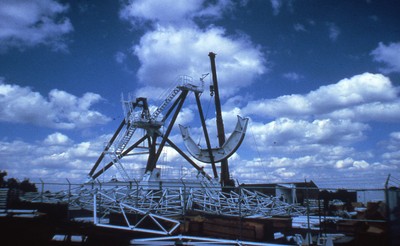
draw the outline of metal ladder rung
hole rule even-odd
[[[177,95],[180,90],[177,86],[168,96],[161,105],[161,106],[157,108],[155,112],[152,114],[151,119],[151,120],[155,120],[159,114],[160,114],[173,98]]]
[[[118,156],[113,152],[109,152],[112,158],[112,161],[113,163],[117,168],[119,172],[124,180],[125,181],[131,180],[130,179],[130,178],[126,171],[123,167],[121,162],[119,160]]]
[[[129,127],[125,133],[124,137],[121,140],[118,144],[118,146],[115,152],[118,154],[120,154],[124,149],[130,140],[134,133],[136,129],[135,127]]]

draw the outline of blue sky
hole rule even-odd
[[[249,117],[250,121],[245,139],[238,151],[229,161],[231,176],[240,182],[274,182],[312,180],[327,186],[382,187],[388,174],[399,177],[400,161],[400,16],[400,1],[302,1],[296,0],[244,1],[184,1],[170,0],[102,1],[2,0],[0,5],[0,168],[8,171],[10,177],[63,181],[67,178],[78,182],[83,181],[107,142],[122,120],[121,93],[148,98],[152,109],[160,104],[164,94],[180,75],[189,75],[196,79],[210,72],[208,52],[217,53],[216,59],[225,126],[228,135],[234,128],[236,115]],[[195,139],[200,127],[193,97],[187,100],[178,121],[190,127]],[[185,168],[184,160],[171,150],[167,150],[161,166]],[[126,169],[144,168],[144,157],[127,159]],[[206,118],[211,137],[216,142],[214,113],[209,113]],[[179,130],[175,128],[170,138],[184,149]],[[202,96],[203,107],[207,107],[210,97],[207,89]],[[107,178],[117,175],[111,169]],[[211,80],[209,75],[205,80],[207,87]]]

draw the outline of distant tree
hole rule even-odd
[[[11,189],[19,189],[19,181],[17,179],[13,178],[9,178],[7,181],[7,187]]]
[[[0,187],[6,187],[10,189],[20,190],[24,192],[37,192],[37,188],[35,184],[30,182],[31,181],[27,178],[26,178],[21,182],[14,178],[9,178],[6,182],[4,179],[5,176],[7,176],[7,172],[5,171],[0,171]]]
[[[5,171],[0,171],[0,188],[3,187],[7,186],[6,185],[6,181],[5,183],[4,177],[7,176],[7,172]]]
[[[19,187],[21,191],[26,192],[37,192],[37,188],[35,184],[31,183],[30,183],[29,179],[25,178],[20,184]]]

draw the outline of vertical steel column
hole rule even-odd
[[[153,132],[153,135],[148,137],[149,141],[149,154],[148,158],[145,172],[150,171],[152,171],[155,167],[156,150],[157,138],[158,137],[156,132]]]
[[[216,119],[217,129],[218,135],[219,147],[222,147],[225,142],[225,137],[224,126],[222,117],[222,113],[220,100],[219,93],[217,77],[215,61],[215,58],[216,54],[212,52],[209,53],[209,54],[211,65],[213,84],[214,89],[214,93],[216,112]],[[233,183],[230,179],[229,168],[227,159],[223,159],[221,162],[221,183],[224,187],[225,186],[233,185]]]

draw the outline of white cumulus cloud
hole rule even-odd
[[[283,96],[273,99],[264,99],[251,102],[242,110],[247,114],[258,114],[271,117],[308,117],[312,116],[319,117],[334,117],[338,119],[358,119],[359,116],[362,120],[387,121],[393,121],[396,116],[393,112],[397,112],[400,106],[400,102],[397,96],[399,89],[392,84],[389,78],[379,74],[364,73],[350,78],[343,79],[334,84],[323,86],[304,95],[296,94]],[[378,115],[374,114],[379,111]]]
[[[67,46],[65,42],[65,35],[73,31],[73,27],[69,19],[63,15],[68,11],[68,6],[59,3],[53,0],[20,0],[16,1],[12,0],[3,0],[0,5],[0,51],[5,51],[11,47],[16,47],[21,48],[30,47],[38,45],[47,45],[51,47],[55,50],[66,50]]]
[[[59,129],[70,129],[83,128],[106,123],[111,119],[95,110],[90,109],[92,106],[102,100],[101,96],[97,94],[88,92],[81,97],[76,96],[60,90],[54,89],[50,91],[48,97],[45,97],[28,87],[23,87],[13,84],[7,84],[0,80],[0,121],[7,122],[27,123],[35,125]]]
[[[135,28],[141,27],[147,31],[132,48],[133,54],[139,59],[140,65],[137,75],[138,79],[142,86],[136,93],[142,96],[149,96],[149,91],[154,98],[154,91],[168,87],[175,83],[178,76],[183,75],[190,75],[197,81],[204,74],[210,72],[210,63],[207,54],[211,52],[217,53],[217,65],[221,97],[227,97],[252,83],[255,77],[267,72],[266,61],[261,47],[252,43],[249,37],[239,31],[236,35],[227,34],[225,29],[214,25],[213,20],[221,18],[225,14],[231,12],[233,8],[242,4],[230,0],[204,1],[185,1],[181,0],[175,1],[169,0],[160,2],[155,0],[145,1],[140,0],[136,1],[130,1],[122,6],[120,13],[121,19],[130,21]]]
[[[255,124],[251,126],[252,133],[256,135],[258,146],[264,149],[267,148],[276,148],[283,147],[289,151],[287,152],[303,152],[307,149],[314,151],[320,148],[320,144],[327,145],[331,145],[340,144],[345,146],[363,139],[364,137],[364,132],[370,128],[366,125],[361,123],[353,122],[349,120],[342,120],[338,121],[329,119],[315,120],[311,122],[304,120],[297,120],[286,118],[279,118],[266,124]]]
[[[162,1],[152,0],[142,0],[132,1],[132,0],[123,6],[120,12],[120,18],[131,21],[134,25],[143,24],[143,22],[149,22],[164,25],[182,26],[193,25],[193,21],[197,18],[208,19],[213,19],[220,18],[224,12],[229,10],[234,4],[232,0],[220,0],[209,2],[203,0],[197,1],[175,0],[166,0]]]
[[[176,76],[183,75],[188,75],[192,76],[197,80],[203,74],[210,71],[210,63],[207,54],[212,50],[216,55],[219,82],[222,97],[232,95],[242,88],[247,86],[252,83],[254,78],[266,72],[265,60],[259,47],[251,43],[246,36],[237,36],[233,37],[226,35],[223,28],[214,27],[204,30],[193,28],[188,28],[160,27],[157,29],[147,33],[142,37],[139,43],[133,47],[134,53],[139,59],[141,63],[138,73],[139,81],[146,86],[152,86],[165,88],[175,82]]]
[[[399,73],[400,71],[400,42],[396,42],[398,43],[391,43],[387,45],[383,44],[384,43],[379,43],[377,48],[372,51],[371,54],[372,55],[374,60],[378,62],[382,63],[386,66],[381,68],[381,71],[386,74],[392,73],[395,72]]]
[[[71,143],[72,140],[67,136],[59,132],[57,132],[50,135],[48,135],[44,141],[44,144],[49,145],[65,145]]]
[[[20,140],[10,141],[0,140],[0,157],[3,162],[2,168],[8,171],[10,177],[14,177],[20,179],[27,177],[37,180],[40,178],[45,178],[45,182],[50,180],[57,181],[68,179],[72,181],[75,180],[82,183],[86,178],[92,165],[104,148],[103,143],[112,136],[102,135],[88,141],[76,143],[66,135],[59,132],[56,132],[47,136],[43,141],[39,141],[32,143]]]

